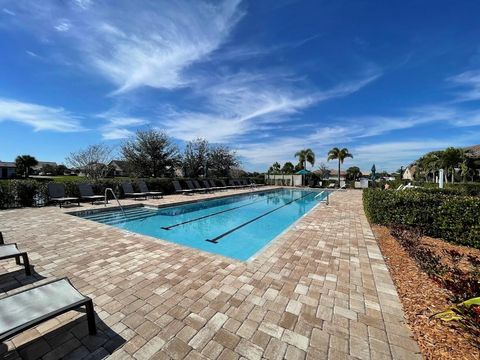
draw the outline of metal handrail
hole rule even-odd
[[[111,192],[114,198],[117,202],[122,211],[122,212],[125,217],[125,212],[122,206],[116,196],[112,188],[106,188],[105,191],[105,208],[108,202],[107,194],[109,190]]]
[[[329,199],[330,191],[322,190],[324,191],[322,191],[315,196],[314,199],[315,199],[321,195],[326,192],[327,193],[326,200],[325,199],[320,201],[320,202],[325,201],[327,206],[328,204],[329,206]]]

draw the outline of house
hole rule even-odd
[[[109,175],[112,176],[128,176],[128,170],[127,172],[128,165],[126,161],[120,160],[113,160],[108,164],[109,170]]]
[[[0,179],[16,178],[16,164],[13,162],[1,162],[0,160]]]
[[[414,177],[417,170],[417,166],[415,165],[411,165],[407,167],[402,176],[402,179],[407,180],[414,180]]]
[[[33,175],[39,175],[42,171],[45,166],[50,166],[54,168],[55,168],[58,166],[56,162],[42,161],[38,161],[38,164],[32,167],[31,166],[32,174]]]
[[[338,170],[331,170],[328,176],[325,180],[338,180]],[[340,173],[340,181],[345,181],[347,175],[346,171],[341,170]]]

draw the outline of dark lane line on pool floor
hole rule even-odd
[[[212,239],[206,239],[205,241],[217,244],[219,239],[220,239],[247,225],[264,217],[280,209],[306,197],[317,192],[310,192],[298,198],[290,201],[278,207],[260,215],[226,232],[225,232],[218,236]]]
[[[215,216],[224,213],[238,209],[244,207],[269,199],[269,197],[267,196],[263,198],[243,205],[228,209],[213,213],[209,214],[196,218],[172,225],[163,227],[160,228],[164,230],[169,230],[172,228],[180,226],[186,224],[201,220],[206,218]]]

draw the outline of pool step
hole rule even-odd
[[[100,221],[112,218],[123,217],[124,217],[121,211],[110,211],[108,212],[100,212],[83,216],[83,218],[84,218],[95,221]],[[140,215],[140,214],[149,215],[153,213],[157,214],[156,210],[147,209],[143,208],[135,208],[131,209],[125,209],[125,217]]]
[[[125,217],[121,216],[117,217],[119,218],[114,219],[110,219],[105,221],[103,220],[96,220],[99,222],[104,223],[102,224],[112,225],[124,223],[130,221],[138,220],[142,220],[158,215],[156,214],[142,214],[144,215],[130,216]]]

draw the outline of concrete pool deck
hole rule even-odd
[[[88,205],[63,209],[57,207],[33,208],[0,211],[0,227],[7,243],[17,242],[20,249],[28,251],[34,270],[32,277],[26,277],[22,269],[12,261],[0,261],[0,296],[67,275],[80,291],[93,299],[97,316],[98,336],[88,336],[85,313],[69,312],[16,336],[2,345],[0,354],[9,359],[105,358],[118,359],[355,359],[421,359],[418,347],[404,323],[402,307],[384,261],[363,211],[361,191],[338,191],[331,197],[330,205],[323,204],[314,209],[263,251],[253,261],[242,262],[125,231],[63,213],[92,208]],[[169,204],[184,200],[187,196],[175,195],[163,199],[144,201],[128,200],[121,203]],[[216,195],[207,194],[194,197],[211,197]]]

